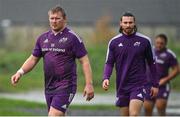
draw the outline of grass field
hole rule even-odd
[[[0,103],[1,101],[0,106],[1,104],[0,111],[0,116],[29,116],[38,115],[41,111],[46,109],[46,105],[44,104],[37,103],[31,102],[22,101],[18,100],[13,100],[0,98]],[[39,112],[36,115],[36,113],[38,110]],[[43,114],[46,115],[48,114]]]
[[[14,92],[32,90],[41,88],[42,90],[44,83],[43,73],[42,66],[43,68],[42,60],[40,61],[33,71],[32,71],[28,74],[22,77],[22,78],[19,84],[15,87],[11,86],[10,82],[10,78],[12,74],[16,72],[17,70],[31,53],[32,52],[9,52],[6,55],[7,51],[3,50],[0,50],[1,61],[0,62],[0,92]],[[102,80],[103,70],[106,54],[107,44],[95,44],[87,47],[92,68],[94,81],[95,93],[104,93],[104,92],[101,87]],[[78,91],[82,92],[84,87],[84,79],[81,67],[78,61],[77,60],[78,66]],[[180,91],[180,87],[179,83],[180,81],[180,76],[177,76],[172,82],[172,89]],[[180,47],[175,43],[170,43],[170,48],[176,53],[179,60],[180,62],[180,52],[179,54]],[[115,86],[115,75],[113,74],[111,78],[111,86],[109,92],[114,92]]]
[[[47,108],[45,104],[38,103],[32,102],[23,101],[19,100],[15,100],[0,98],[0,103],[1,101],[0,108],[0,116],[37,116],[41,115],[46,116],[47,114]],[[82,105],[70,105],[69,109],[68,109],[69,111],[78,110],[82,111],[89,110],[87,111],[100,110],[116,110],[117,108],[113,105]]]

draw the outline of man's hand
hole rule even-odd
[[[83,97],[87,96],[86,97],[86,100],[89,101],[93,98],[94,98],[94,89],[92,84],[86,84],[85,88],[84,89]]]
[[[107,79],[105,79],[102,84],[102,88],[106,91],[108,90],[109,86],[109,80]]]
[[[150,94],[152,98],[155,98],[157,96],[159,89],[160,88],[152,87],[151,86]]]
[[[21,74],[17,72],[17,73],[12,76],[11,79],[11,84],[15,86],[18,82],[20,80]]]

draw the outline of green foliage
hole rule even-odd
[[[22,52],[21,53],[15,52],[9,52],[5,51],[7,52],[1,52],[0,56],[2,56],[2,58],[0,62],[0,92],[13,92],[22,91],[33,90],[35,88],[42,88],[44,83],[43,79],[42,62],[41,60],[37,66],[36,66],[34,70],[27,75],[23,76],[18,85],[14,87],[11,85],[10,80],[11,76],[20,68],[23,63],[30,55],[30,53]]]
[[[17,69],[17,66],[21,67],[20,66],[22,61],[24,61],[26,56],[28,55],[26,53],[10,52],[3,50],[1,50],[0,53],[1,58],[0,65],[0,72],[2,73],[6,73],[11,72],[16,69]]]
[[[111,21],[112,17],[107,15],[108,16],[103,16],[98,19],[95,24],[94,28],[94,32],[88,37],[86,38],[89,39],[91,40],[91,43],[96,44],[103,44],[108,42],[111,38],[115,36],[115,32],[113,27],[111,25]]]
[[[179,42],[174,41],[173,42],[171,38],[168,44],[168,48],[170,48],[176,55],[179,62],[180,65],[180,49]],[[171,88],[176,91],[180,91],[180,84],[179,86],[180,80],[180,74],[174,78],[171,82]]]

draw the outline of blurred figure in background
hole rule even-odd
[[[154,97],[157,95],[158,89],[158,85],[159,87],[158,81],[155,76],[156,76],[155,60],[154,60],[151,43],[151,39],[148,37],[142,34],[137,32],[137,29],[134,15],[131,13],[127,12],[125,13],[124,13],[120,20],[120,34],[111,39],[108,45],[106,60],[105,66],[104,69],[103,81],[102,86],[104,90],[108,90],[110,84],[109,80],[115,63],[116,75],[116,88],[117,92],[116,96],[117,98],[116,102],[116,106],[120,107],[120,114],[124,116],[138,116],[140,113],[141,109],[143,105],[144,97],[144,86],[147,82],[146,77],[146,60],[154,77],[154,79],[152,79],[151,96]]]
[[[49,16],[50,30],[44,33],[38,38],[34,49],[31,56],[27,59],[20,69],[11,77],[11,81],[13,85],[17,84],[21,77],[32,70],[41,58],[43,58],[44,64],[45,86],[45,95],[48,108],[48,116],[61,116],[65,115],[66,110],[71,102],[76,92],[77,85],[76,62],[74,61],[78,58],[82,66],[85,77],[85,82],[86,84],[84,90],[84,96],[88,96],[86,98],[87,101],[91,100],[94,96],[94,91],[92,83],[92,73],[90,63],[87,54],[87,52],[81,39],[70,29],[66,26],[67,20],[65,10],[58,6],[49,10],[48,14]]]
[[[145,114],[146,116],[150,116],[152,115],[154,104],[157,108],[159,117],[160,116],[164,116],[166,115],[166,111],[167,103],[170,91],[170,80],[172,80],[179,72],[179,67],[177,59],[175,53],[166,47],[168,42],[167,36],[164,34],[160,34],[156,36],[155,41],[155,48],[154,48],[156,59],[156,65],[157,75],[160,81],[159,82],[159,90],[158,94],[156,98],[152,98],[147,94],[145,97],[144,107],[145,109]],[[148,74],[149,77],[152,77],[151,74]],[[148,91],[148,85],[147,87],[147,93]]]

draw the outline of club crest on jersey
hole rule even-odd
[[[63,43],[67,41],[68,38],[66,37],[64,37],[60,39],[59,42],[59,43]]]
[[[48,43],[48,39],[46,38],[43,43]]]
[[[121,43],[119,43],[118,46],[121,47],[124,45]]]
[[[134,46],[140,46],[141,43],[140,42],[136,42],[135,41]]]

